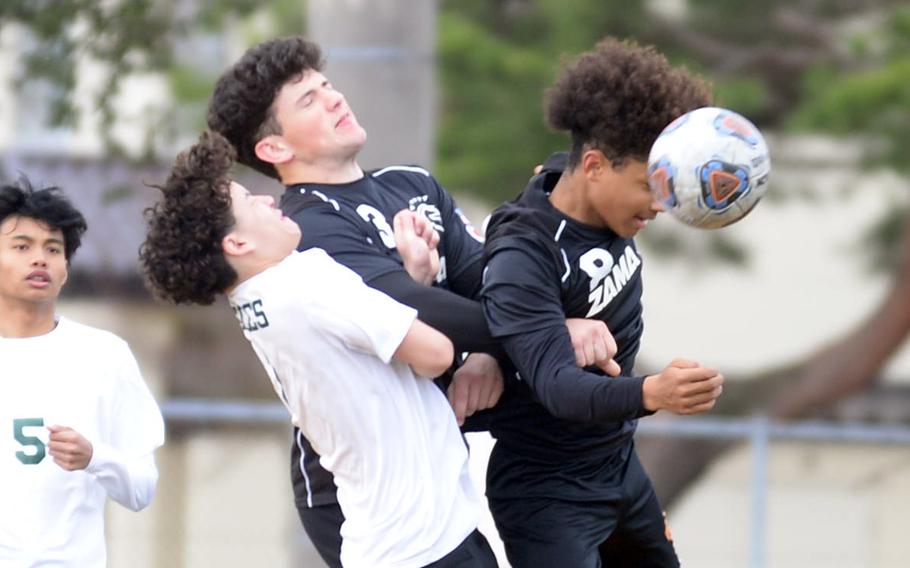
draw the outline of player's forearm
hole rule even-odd
[[[95,478],[113,500],[134,511],[138,511],[146,507],[151,501],[155,494],[158,478],[158,472],[153,453],[137,457],[124,455],[111,446],[96,442],[93,446],[93,456],[85,471]]]
[[[439,288],[423,286],[415,282],[403,270],[372,279],[367,283],[372,287],[385,293],[396,300],[418,310],[419,319],[441,332],[453,342],[456,352],[485,352],[497,356],[502,356],[503,352],[499,342],[493,339],[479,303]]]
[[[419,320],[415,320],[393,356],[396,360],[404,362],[411,366],[415,374],[426,377],[435,377],[443,373],[453,364],[454,352],[452,344],[444,335]]]
[[[601,423],[615,422],[634,419],[647,414],[642,401],[642,377],[610,377],[586,371],[576,365],[567,332],[563,329],[553,328],[507,337],[503,343],[524,381],[528,383],[543,406],[555,417],[578,422]]]

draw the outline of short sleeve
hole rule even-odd
[[[306,306],[312,321],[324,331],[338,337],[351,348],[374,355],[387,364],[404,339],[417,315],[416,310],[398,302],[387,295],[367,286],[357,274],[323,254],[319,261],[319,292]]]

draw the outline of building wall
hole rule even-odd
[[[768,498],[766,504],[766,566],[777,568],[897,568],[910,565],[910,543],[905,534],[907,526],[906,512],[910,504],[910,448],[835,444],[777,443],[770,448],[768,467]],[[724,568],[749,565],[751,502],[749,482],[753,456],[746,445],[716,462],[698,486],[688,492],[671,514],[670,519],[679,555],[684,564],[704,568]]]

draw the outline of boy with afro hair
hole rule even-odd
[[[723,377],[715,370],[686,359],[676,359],[655,375],[636,376],[633,368],[643,329],[641,298],[641,256],[632,238],[663,209],[649,193],[646,158],[661,129],[683,113],[710,104],[710,91],[704,83],[683,70],[672,68],[656,50],[609,38],[565,68],[550,91],[546,114],[552,128],[571,133],[572,151],[550,160],[517,199],[496,209],[488,226],[482,304],[493,336],[501,340],[524,386],[524,410],[490,429],[497,441],[489,462],[486,496],[513,568],[629,566],[637,568],[679,566],[655,492],[636,455],[633,440],[637,419],[663,409],[686,416],[711,410],[722,389]],[[616,338],[621,376],[607,377],[598,367],[578,368],[564,323],[571,316],[604,321]]]

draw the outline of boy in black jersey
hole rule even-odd
[[[287,187],[280,208],[304,228],[299,250],[320,247],[336,260],[360,274],[369,285],[418,310],[421,319],[450,337],[458,352],[487,352],[497,349],[478,302],[473,300],[480,288],[483,241],[449,195],[424,168],[409,166],[392,166],[365,173],[356,161],[367,136],[343,97],[320,72],[323,65],[319,46],[298,37],[267,41],[252,48],[220,77],[210,104],[208,126],[225,136],[237,151],[239,161],[281,181]],[[292,471],[298,510],[307,533],[329,565],[337,566],[343,516],[337,507],[332,479],[321,467],[307,440],[298,433],[292,455]],[[404,267],[419,260],[396,250],[392,224],[396,213],[404,208],[429,218],[439,235],[440,269],[432,288],[413,281]],[[482,353],[473,353],[453,377],[448,394],[459,420],[496,403],[504,387],[497,362]],[[611,365],[615,347],[605,325],[581,321],[570,324],[579,328],[579,361],[586,364]]]
[[[641,301],[641,258],[632,237],[662,210],[649,191],[646,169],[649,149],[664,126],[683,113],[710,103],[709,89],[698,79],[670,65],[655,50],[607,39],[566,69],[549,93],[548,120],[555,129],[569,131],[573,142],[564,169],[544,168],[515,201],[496,209],[488,228],[482,304],[493,335],[501,340],[525,388],[523,410],[491,428],[497,442],[490,459],[486,494],[513,568],[570,566],[574,568],[679,566],[672,543],[665,534],[662,512],[650,482],[636,456],[632,439],[637,419],[665,408],[677,414],[696,414],[711,409],[722,388],[723,377],[715,370],[678,358],[654,376],[634,376],[633,366],[643,329]],[[617,342],[621,375],[612,379],[596,369],[579,369],[574,363],[572,346],[562,324],[566,317],[586,317],[606,322]]]

